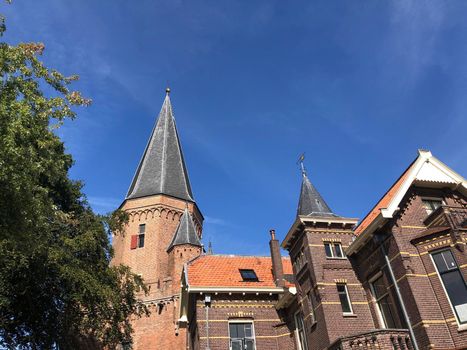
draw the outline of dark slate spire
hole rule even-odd
[[[307,176],[303,163],[304,156],[302,155],[299,161],[301,166],[302,176],[302,182],[300,195],[298,208],[297,212],[297,216],[322,216],[320,217],[331,216],[336,217],[337,215],[333,213],[330,208],[310,181]]]
[[[126,197],[128,199],[158,194],[164,194],[189,201],[194,201],[181,147],[169,97],[170,89],[166,89],[167,93],[155,126],[150,137]]]
[[[167,249],[169,252],[174,246],[178,245],[189,244],[200,247],[202,246],[199,240],[192,217],[188,211],[188,208],[186,208],[180,220],[180,222],[171,242]]]

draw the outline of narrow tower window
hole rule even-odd
[[[352,311],[351,304],[346,284],[337,284],[337,289],[342,309],[343,313],[346,314],[352,314]]]
[[[139,227],[139,233],[131,236],[131,240],[130,249],[134,250],[132,249],[140,248],[144,247],[145,237],[145,224],[140,224]]]
[[[140,248],[144,247],[145,233],[145,229],[146,225],[144,224],[140,224],[139,227],[138,243],[138,247]]]

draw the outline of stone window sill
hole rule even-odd
[[[467,324],[462,324],[464,325],[459,325],[458,330],[459,332],[464,331],[466,331],[467,329]]]
[[[358,314],[353,313],[343,313],[343,317],[355,317],[356,319],[357,315]]]

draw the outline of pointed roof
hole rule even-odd
[[[168,251],[174,247],[174,246],[179,245],[188,244],[201,247],[201,244],[198,237],[192,217],[189,212],[187,206],[180,220],[180,222],[171,242],[166,250]]]
[[[163,194],[172,196],[181,199],[194,202],[193,196],[176,126],[169,94],[170,90],[166,89],[167,93],[159,115],[148,142],[125,199],[129,199],[158,194]]]
[[[355,229],[356,239],[350,246],[346,252],[350,255],[356,252],[374,232],[397,213],[400,204],[406,194],[412,185],[433,188],[449,188],[454,189],[467,196],[467,180],[431,154],[428,150],[418,150],[418,156],[408,167],[377,203]]]
[[[430,151],[422,150],[418,150],[418,156],[401,175],[361,222],[354,232],[359,235],[366,231],[378,217],[385,218],[392,218],[394,214],[398,209],[400,203],[403,198],[412,184],[434,188],[439,187],[449,187],[454,188],[463,193],[467,193],[467,183],[466,179],[433,156]]]
[[[302,176],[303,176],[299,201],[297,212],[297,216],[325,216],[327,217],[332,216],[337,217],[326,203],[320,194],[313,185],[308,178],[305,171],[302,171]]]

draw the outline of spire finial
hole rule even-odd
[[[305,153],[302,153],[299,157],[298,162],[297,160],[297,164],[301,165],[300,166],[301,172],[303,176],[304,176],[308,175],[306,174],[306,170],[304,165]]]
[[[171,90],[168,86],[166,89],[166,95],[169,95]]]

